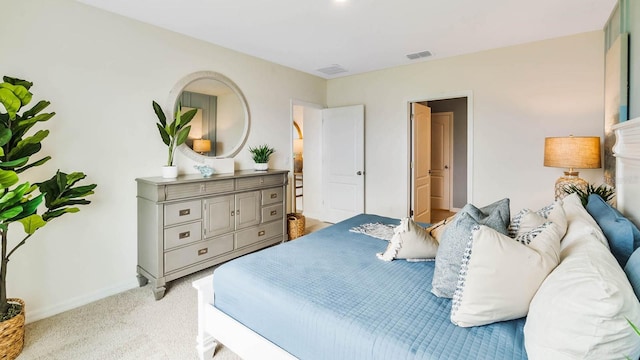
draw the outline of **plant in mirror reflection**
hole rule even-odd
[[[190,131],[191,127],[188,125],[194,117],[196,115],[197,109],[193,109],[181,114],[181,106],[179,103],[173,122],[168,123],[164,112],[158,103],[154,101],[152,103],[154,111],[159,121],[157,125],[160,135],[164,144],[168,146],[168,160],[166,166],[173,166],[175,149],[186,141]]]

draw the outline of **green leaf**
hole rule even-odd
[[[19,220],[23,225],[25,233],[30,234],[32,234],[37,230],[42,227],[46,225],[46,223],[41,216],[36,214],[32,214],[32,215],[26,217]]]
[[[188,137],[191,127],[192,126],[187,126],[179,131],[176,137],[176,146],[182,145],[186,140]]]
[[[159,120],[160,123],[163,127],[166,126],[166,117],[163,110],[162,109],[159,104],[154,101],[152,103],[154,111]]]
[[[9,219],[21,213],[23,209],[22,206],[16,206],[7,210],[0,212],[0,220],[4,220]]]
[[[160,133],[162,139],[165,144],[165,145],[169,146],[170,142],[170,136],[161,124],[158,123],[156,124]]]
[[[12,131],[6,127],[1,125],[0,126],[0,146],[3,146],[7,144],[10,140],[12,136]]]
[[[30,102],[32,98],[32,94],[25,87],[21,85],[15,85],[5,82],[0,84],[0,88],[8,89],[10,91],[19,99],[21,103],[20,107],[26,105]]]
[[[16,116],[17,111],[20,109],[21,103],[20,99],[10,90],[5,88],[0,88],[0,103],[2,103],[6,110],[9,116],[10,120],[14,120]]]
[[[17,172],[15,173],[20,173],[32,167],[39,166],[45,163],[52,158],[50,156],[46,156],[46,157],[35,162],[18,169],[14,170]]]
[[[192,109],[188,111],[181,115],[181,127],[183,127],[192,121],[197,112],[197,109]]]
[[[50,105],[50,101],[41,100],[35,105],[30,109],[24,112],[23,114],[23,118],[31,118]]]
[[[10,77],[8,76],[3,76],[3,81],[4,81],[13,85],[20,85],[26,88],[26,89],[30,89],[33,84],[33,83],[22,79]]]
[[[28,157],[40,151],[43,146],[39,143],[27,143],[17,147],[13,148],[6,156],[7,160],[15,159],[19,158]]]
[[[67,186],[72,186],[79,181],[87,177],[86,176],[84,173],[80,172],[74,172],[67,175]]]
[[[80,211],[79,209],[74,207],[75,208],[66,208],[60,209],[43,214],[43,218],[45,221],[49,221],[54,218],[56,218],[67,213],[76,213]]]
[[[18,175],[13,171],[0,169],[0,188],[7,188],[15,184],[19,181]]]
[[[14,169],[15,167],[19,167],[24,165],[28,162],[29,158],[30,157],[24,157],[22,158],[10,161],[2,162],[0,164],[0,168],[10,169]]]

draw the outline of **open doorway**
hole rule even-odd
[[[429,207],[429,220],[422,218],[418,221],[434,223],[450,216],[461,209],[468,201],[470,197],[470,172],[471,164],[470,151],[471,127],[470,100],[468,96],[455,97],[411,102],[409,108],[414,110],[413,104],[419,104],[430,108],[430,117],[428,121],[429,131],[416,132],[416,129],[426,126],[424,120],[420,120],[423,124],[417,127],[410,115],[410,166],[409,170],[410,188],[409,214],[414,217],[418,205],[427,203]],[[417,165],[428,163],[429,187],[428,195],[423,191],[416,191],[414,185],[421,181]],[[421,153],[428,154],[429,159],[419,159]]]

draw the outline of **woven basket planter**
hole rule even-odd
[[[291,240],[303,236],[305,232],[305,218],[302,214],[298,213],[292,213],[287,215],[289,239]]]
[[[25,303],[20,299],[12,298],[7,300],[11,303],[17,303],[21,305],[21,310],[19,314],[8,320],[0,322],[0,360],[13,360],[17,358],[22,351],[24,344],[25,307]]]

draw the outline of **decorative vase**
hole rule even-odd
[[[21,305],[21,309],[19,314],[8,320],[0,322],[0,358],[8,360],[15,360],[20,354],[24,346],[24,336],[25,314],[25,303],[20,299],[15,298],[11,299],[6,299],[11,303],[16,303]]]
[[[171,179],[173,178],[177,178],[178,173],[178,169],[177,166],[163,166],[162,169],[162,177],[165,178]]]
[[[268,163],[255,163],[254,166],[254,170],[259,171],[264,171],[268,170]]]

